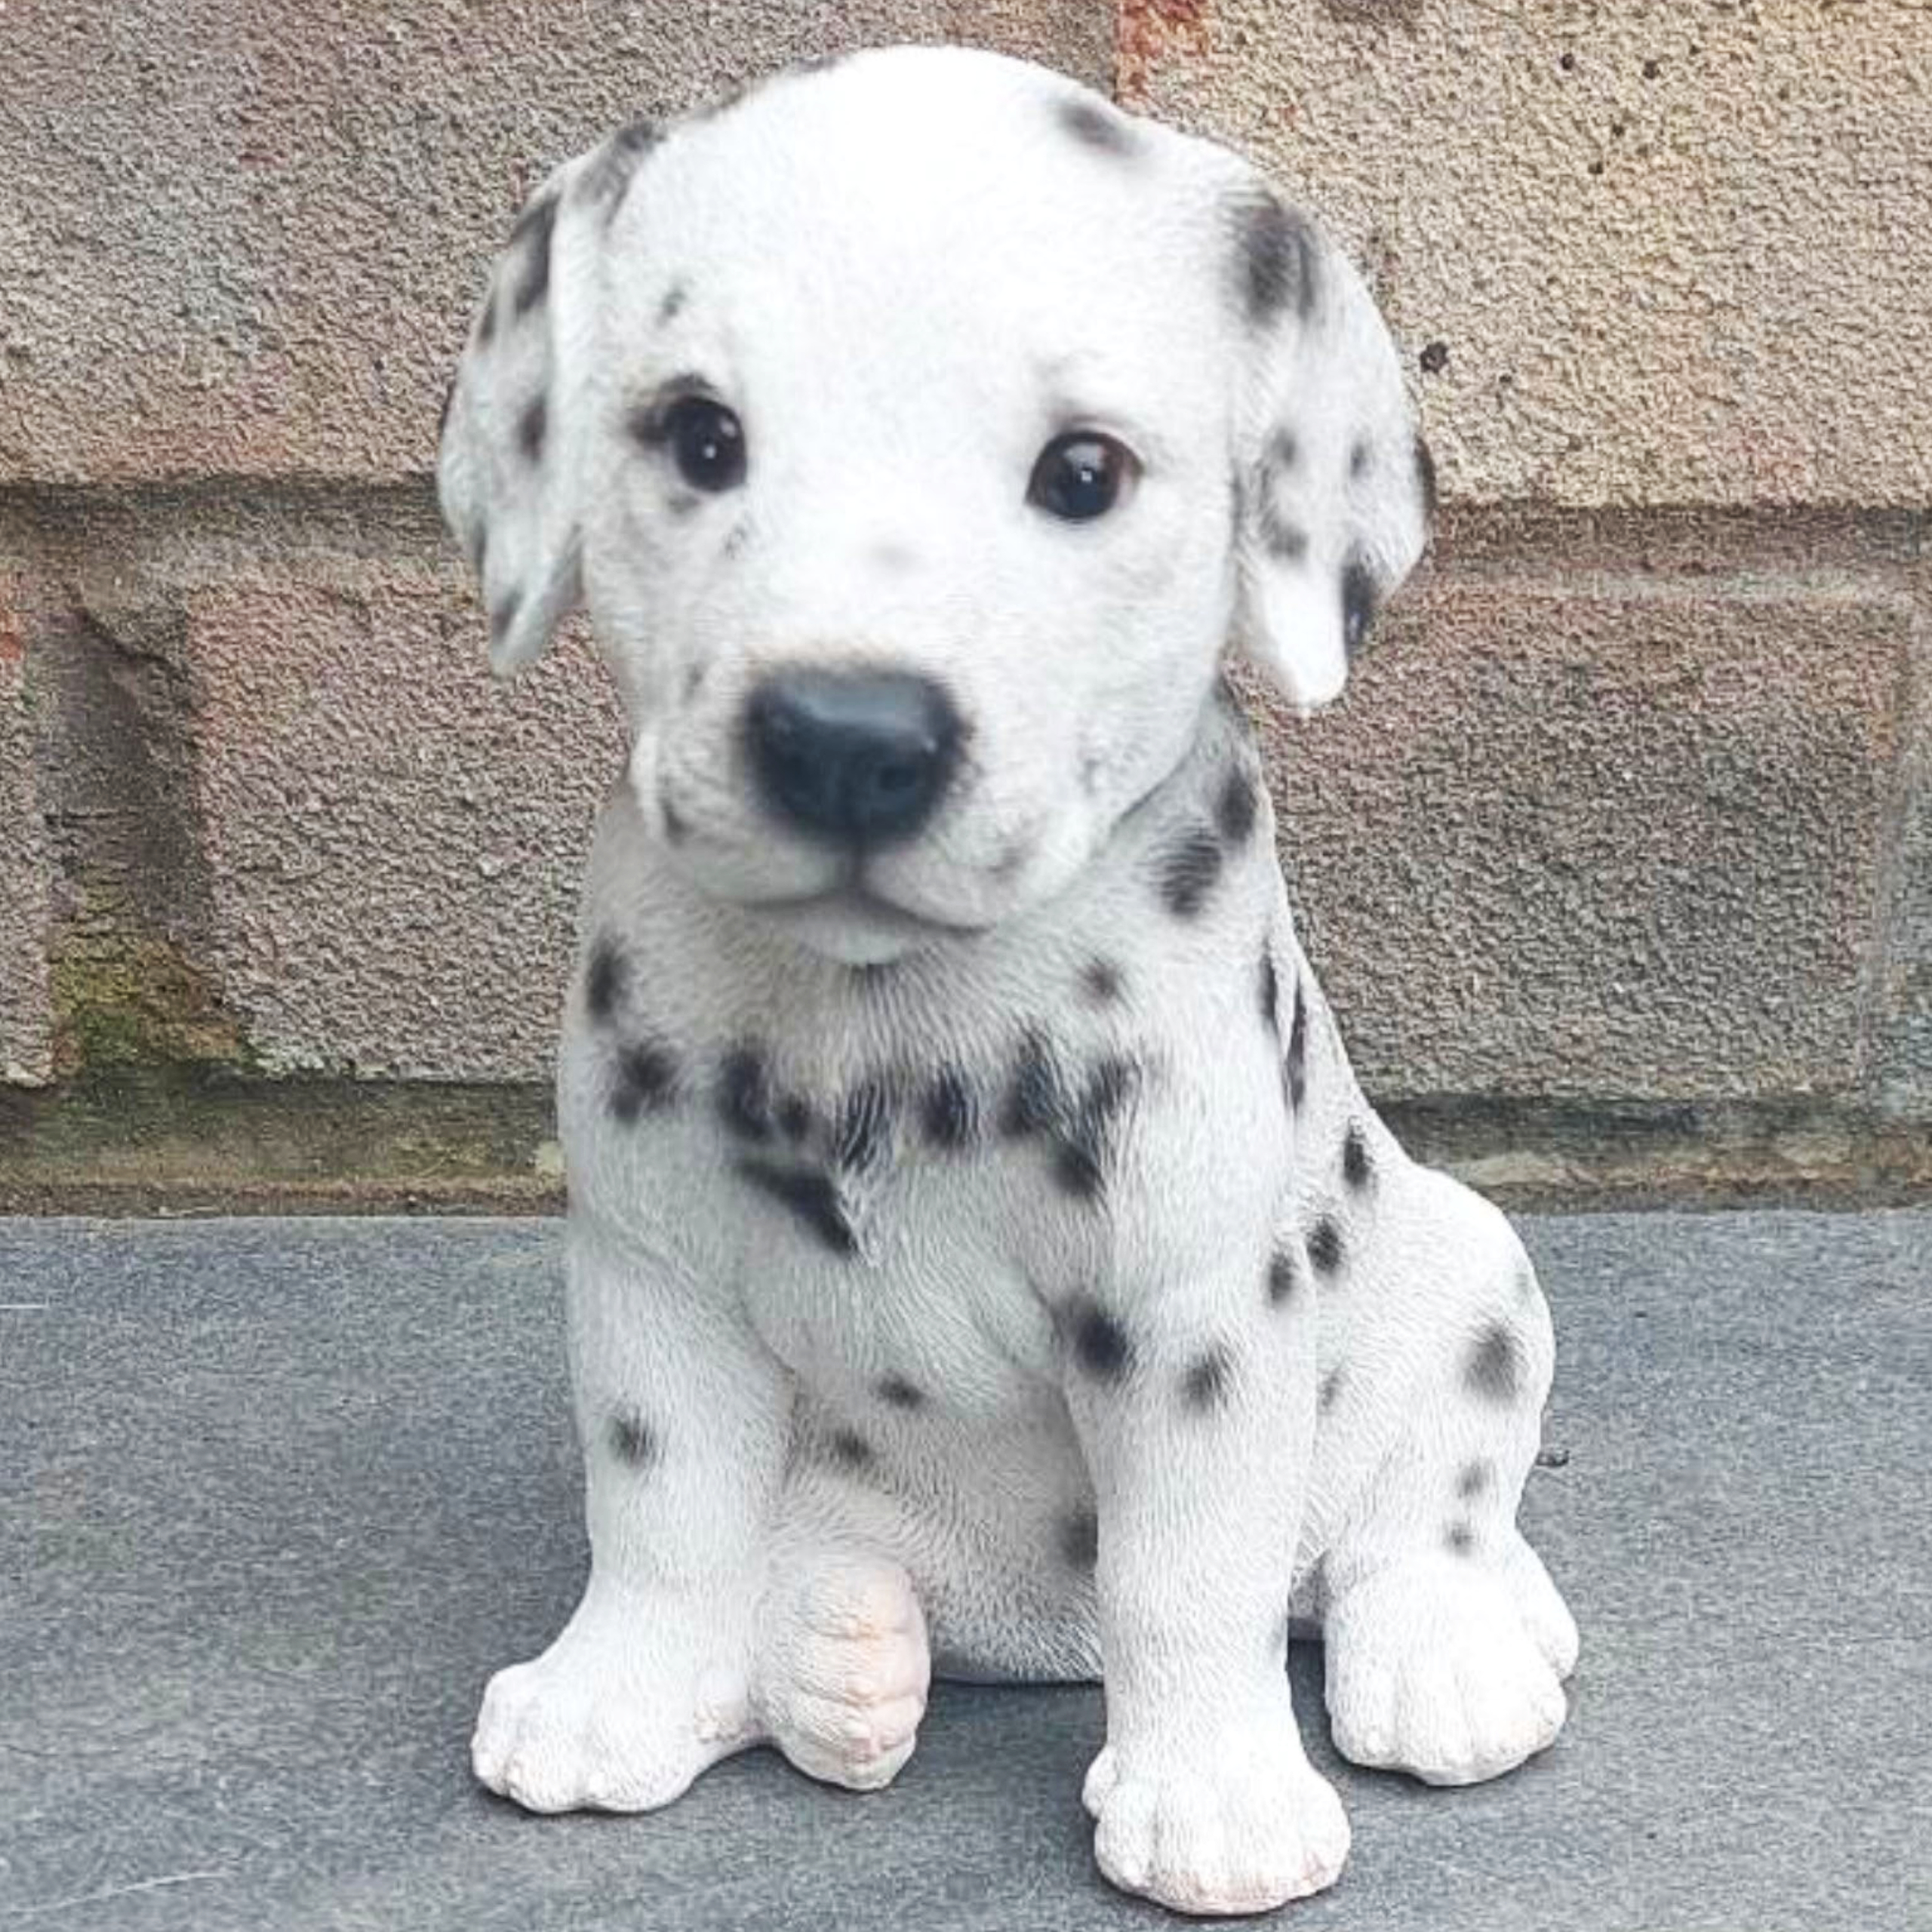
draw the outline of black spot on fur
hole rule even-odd
[[[924,1392],[902,1377],[893,1375],[883,1378],[877,1385],[877,1392],[881,1398],[894,1407],[908,1411],[915,1411],[923,1407],[926,1400]]]
[[[1121,1381],[1132,1371],[1134,1353],[1131,1340],[1122,1325],[1090,1298],[1081,1300],[1072,1312],[1070,1330],[1075,1355],[1081,1368],[1097,1380],[1112,1383]]]
[[[1289,1250],[1278,1250],[1270,1259],[1266,1278],[1266,1297],[1271,1306],[1280,1309],[1291,1300],[1299,1285],[1299,1272],[1297,1263]]]
[[[736,1170],[742,1177],[792,1211],[815,1236],[835,1254],[848,1257],[857,1251],[856,1238],[832,1180],[821,1172],[774,1167],[760,1161],[740,1160]]]
[[[1318,1220],[1306,1238],[1306,1250],[1314,1266],[1322,1275],[1332,1275],[1340,1269],[1343,1261],[1344,1246],[1340,1228],[1333,1217],[1324,1216]]]
[[[511,243],[522,242],[525,251],[522,272],[513,297],[513,313],[521,318],[544,300],[549,285],[551,254],[557,209],[555,196],[548,195],[525,210],[512,231]]]
[[[1523,1366],[1515,1337],[1503,1322],[1495,1321],[1487,1324],[1472,1343],[1465,1366],[1464,1379],[1466,1387],[1485,1400],[1499,1404],[1514,1401],[1521,1392]]]
[[[1110,961],[1097,958],[1090,961],[1082,971],[1081,984],[1086,995],[1094,1004],[1110,1004],[1120,998],[1123,989],[1123,977],[1119,966]]]
[[[1232,846],[1239,846],[1251,835],[1258,812],[1254,786],[1251,776],[1238,768],[1230,772],[1223,783],[1217,801],[1216,821],[1224,839]]]
[[[668,1048],[654,1041],[647,1041],[624,1046],[618,1052],[615,1063],[615,1078],[608,1105],[614,1118],[625,1125],[634,1124],[642,1114],[662,1112],[676,1098],[678,1069],[675,1057]]]
[[[1060,1109],[1060,1080],[1047,1037],[1038,1029],[1030,1029],[1024,1036],[1016,1060],[1000,1123],[1002,1133],[1011,1138],[1045,1131],[1054,1124]]]
[[[1188,1367],[1182,1378],[1181,1391],[1183,1402],[1188,1408],[1198,1412],[1220,1407],[1226,1402],[1232,1384],[1232,1363],[1226,1349],[1216,1346],[1205,1352]]]
[[[1346,1383],[1346,1371],[1339,1366],[1331,1371],[1321,1383],[1318,1395],[1318,1407],[1321,1413],[1325,1414],[1331,1410],[1340,1398]]]
[[[892,1110],[890,1091],[884,1081],[873,1078],[863,1082],[848,1097],[841,1116],[833,1158],[838,1165],[849,1171],[870,1167],[879,1156],[890,1134]]]
[[[1097,1564],[1098,1550],[1098,1526],[1097,1513],[1091,1509],[1083,1508],[1072,1512],[1063,1519],[1060,1528],[1060,1546],[1063,1558],[1069,1567],[1081,1572],[1091,1572]]]
[[[586,975],[586,1007],[591,1020],[601,1024],[609,1022],[624,998],[629,977],[628,963],[616,940],[605,934],[594,943]]]
[[[1161,863],[1160,885],[1162,898],[1171,912],[1183,918],[1198,915],[1220,875],[1223,862],[1222,848],[1212,834],[1202,827],[1188,832],[1165,856]]]
[[[1444,1540],[1445,1548],[1452,1554],[1466,1557],[1472,1553],[1475,1540],[1473,1527],[1466,1521],[1458,1521],[1450,1525],[1445,1531]]]
[[[1432,523],[1436,515],[1438,504],[1437,475],[1432,454],[1425,440],[1419,435],[1415,438],[1414,450],[1415,466],[1426,518]]]
[[[1259,998],[1260,1010],[1266,1026],[1278,1038],[1278,1005],[1279,992],[1278,976],[1270,946],[1264,939],[1260,961]]]
[[[1305,321],[1312,312],[1316,296],[1316,243],[1306,223],[1269,195],[1244,202],[1238,211],[1240,283],[1248,321],[1258,326],[1270,324],[1289,309]]]
[[[763,1053],[755,1046],[747,1045],[734,1049],[727,1055],[721,1067],[718,1103],[721,1119],[729,1131],[742,1138],[758,1143],[769,1140],[772,1132],[771,1103],[768,1068]]]
[[[494,340],[497,327],[497,300],[495,291],[493,288],[488,295],[478,325],[478,339],[480,345],[488,346]]]
[[[688,300],[688,290],[684,283],[675,283],[668,290],[661,300],[656,318],[660,326],[666,326],[675,319]]]
[[[1343,570],[1340,591],[1343,609],[1344,652],[1351,663],[1364,647],[1378,604],[1378,594],[1374,579],[1360,559],[1352,559]]]
[[[659,129],[650,121],[641,118],[631,122],[611,137],[581,177],[579,193],[586,199],[605,204],[604,218],[607,223],[616,216],[639,162],[661,138]]]
[[[1271,555],[1284,562],[1298,563],[1305,558],[1309,543],[1307,533],[1302,527],[1284,518],[1270,497],[1263,497],[1260,523],[1264,545]]]
[[[1496,1472],[1494,1464],[1485,1460],[1475,1460],[1466,1464],[1458,1475],[1455,1487],[1457,1497],[1464,1501],[1472,1500],[1488,1493],[1495,1481]]]
[[[521,605],[522,593],[519,589],[511,589],[490,609],[488,622],[491,639],[493,644],[500,643],[513,624]]]
[[[1023,1041],[1001,1117],[1001,1130],[1008,1138],[1044,1135],[1051,1141],[1051,1171],[1059,1186],[1077,1198],[1092,1202],[1103,1195],[1116,1124],[1144,1074],[1140,1063],[1124,1054],[1109,1054],[1096,1063],[1077,1094],[1071,1090],[1045,1035],[1036,1028],[1029,1029]]]
[[[1425,345],[1420,355],[1420,367],[1426,374],[1438,374],[1447,367],[1450,358],[1450,349],[1446,342],[1435,339]]]
[[[1367,475],[1373,460],[1372,451],[1366,440],[1358,439],[1352,445],[1349,460],[1349,473],[1352,480],[1360,481]]]
[[[527,406],[518,419],[517,441],[525,460],[534,465],[541,461],[547,431],[547,404],[545,398],[540,395]]]
[[[1298,562],[1306,555],[1309,541],[1306,531],[1283,509],[1280,499],[1280,481],[1294,465],[1299,455],[1294,436],[1285,429],[1277,429],[1269,439],[1257,482],[1255,495],[1260,532],[1265,548],[1272,555],[1282,561]]]
[[[1292,991],[1293,1008],[1284,1069],[1291,1103],[1298,1110],[1303,1104],[1306,1095],[1306,1002],[1297,979]]]
[[[1358,1124],[1351,1124],[1344,1137],[1340,1167],[1345,1180],[1350,1189],[1359,1191],[1367,1187],[1373,1177],[1372,1164],[1365,1135]]]
[[[855,1469],[866,1466],[872,1461],[874,1453],[870,1444],[862,1437],[851,1430],[841,1430],[832,1435],[829,1446],[835,1460],[845,1468]]]
[[[619,1461],[634,1469],[644,1469],[655,1461],[660,1450],[657,1438],[650,1427],[633,1412],[622,1412],[611,1417],[608,1436],[611,1452]]]
[[[971,1144],[978,1131],[977,1109],[973,1091],[960,1069],[949,1066],[939,1070],[928,1086],[921,1103],[921,1124],[928,1142],[936,1147],[953,1152]]]
[[[1083,1200],[1096,1200],[1103,1191],[1115,1124],[1143,1076],[1140,1064],[1124,1055],[1109,1055],[1096,1065],[1070,1114],[1058,1121],[1054,1173],[1063,1189]]]
[[[1134,152],[1136,143],[1131,131],[1122,118],[1094,103],[1078,97],[1058,100],[1055,104],[1055,115],[1063,128],[1084,146],[1112,156],[1124,157]]]

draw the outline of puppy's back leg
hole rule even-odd
[[[877,1789],[888,1783],[912,1755],[926,1703],[932,1665],[922,1609],[907,1571],[889,1555],[860,1545],[801,1537],[795,1532],[780,1536],[761,1612],[754,1700],[764,1733],[795,1767],[816,1779],[856,1790]]]
[[[1388,1238],[1414,1251],[1392,1257],[1391,1274],[1426,1300],[1430,1332],[1401,1432],[1326,1555],[1326,1691],[1337,1746],[1355,1762],[1409,1770],[1432,1783],[1472,1783],[1504,1772],[1552,1741],[1567,1715],[1561,1684],[1577,1659],[1576,1626],[1542,1565],[1515,1526],[1515,1510],[1536,1451],[1554,1354],[1548,1310],[1521,1246],[1498,1211],[1446,1177],[1417,1168],[1403,1177],[1415,1193]]]

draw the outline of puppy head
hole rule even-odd
[[[1055,893],[1183,755],[1230,636],[1302,707],[1334,697],[1374,611],[1423,548],[1427,485],[1392,345],[1355,272],[1232,155],[1140,121],[1043,69],[961,50],[894,49],[777,78],[747,98],[660,132],[638,126],[556,171],[519,218],[477,315],[445,418],[438,476],[444,513],[480,574],[497,667],[527,663],[571,607],[585,601],[632,718],[631,783],[672,862],[718,899],[758,906],[822,950],[869,961],[998,921]]]

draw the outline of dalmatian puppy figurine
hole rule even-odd
[[[1321,1632],[1333,1735],[1349,1758],[1451,1784],[1493,1777],[1549,1745],[1563,1722],[1575,1626],[1514,1521],[1552,1367],[1550,1320],[1525,1254],[1500,1214],[1447,1177],[1411,1164],[1364,1100],[1291,921],[1254,742],[1221,677],[1230,642],[1303,709],[1335,697],[1373,614],[1423,547],[1430,484],[1390,341],[1356,273],[1235,156],[1134,118],[1054,74],[984,53],[900,48],[794,72],[666,130],[633,126],[551,175],[518,220],[474,322],[444,423],[440,500],[480,577],[496,666],[525,665],[581,602],[626,705],[632,749],[597,830],[558,1079],[569,1184],[568,1331],[593,1562],[581,1604],[549,1649],[490,1682],[472,1747],[481,1781],[534,1810],[660,1807],[724,1755],[768,1743],[811,1777],[859,1790],[886,1785],[912,1753],[931,1675],[1104,1681],[1107,1737],[1084,1782],[1100,1867],[1115,1884],[1194,1914],[1264,1909],[1332,1884],[1349,1844],[1342,1806],[1303,1751],[1283,1664],[1292,1620]]]

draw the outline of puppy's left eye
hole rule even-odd
[[[1027,494],[1028,501],[1063,521],[1078,521],[1095,519],[1112,509],[1135,471],[1135,460],[1124,446],[1110,437],[1094,432],[1074,432],[1056,438],[1043,448],[1034,466]]]

